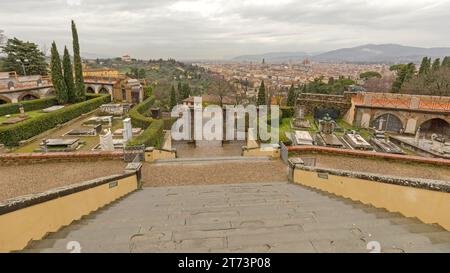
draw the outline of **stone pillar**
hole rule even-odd
[[[288,178],[289,182],[295,182],[294,179],[294,172],[297,165],[300,166],[304,166],[304,161],[300,158],[292,158],[288,160]]]
[[[100,142],[101,150],[104,151],[114,151],[114,147],[112,134],[110,130],[111,129],[108,129],[106,134],[104,135],[100,135]]]
[[[369,128],[370,124],[371,115],[369,113],[365,113],[363,112],[361,120],[361,122],[360,126],[363,128]]]
[[[412,134],[414,134],[416,132],[417,120],[413,118],[409,118],[406,125],[405,133]]]
[[[125,143],[132,139],[132,130],[131,119],[129,118],[127,118],[123,120],[124,129],[123,132],[123,139]]]

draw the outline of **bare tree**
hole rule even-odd
[[[394,80],[394,76],[388,75],[390,76],[385,76],[381,78],[373,77],[369,78],[364,82],[363,87],[369,92],[385,92],[391,90],[392,84]]]
[[[212,82],[209,86],[207,93],[211,95],[215,95],[219,97],[220,101],[220,106],[223,107],[223,101],[224,97],[229,96],[234,96],[235,94],[235,89],[233,85],[227,81],[221,76],[214,76],[212,80]]]

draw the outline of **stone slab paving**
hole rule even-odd
[[[406,218],[396,213],[392,213],[308,189],[304,187],[284,182],[259,183],[145,188],[70,225],[40,241],[34,243],[24,252],[70,252],[65,248],[68,242],[77,241],[81,244],[82,252],[369,252],[366,245],[372,241],[379,242],[382,252],[450,252],[450,233],[437,226],[423,224],[416,219]]]

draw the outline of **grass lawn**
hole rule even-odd
[[[287,132],[293,132],[293,129],[292,129],[290,124],[292,120],[292,118],[283,118],[281,121],[279,129],[279,137],[280,141],[285,142],[289,140],[289,139],[286,135]]]
[[[369,139],[371,135],[369,131],[366,129],[356,127],[349,124],[342,119],[339,119],[337,122],[338,125],[345,130],[353,130],[357,132],[364,138],[367,140]],[[343,135],[344,132],[340,132],[342,133],[337,133],[337,135]]]
[[[37,111],[32,111],[24,113],[26,114],[31,118],[33,118],[41,116],[47,114],[41,111],[43,110],[35,110]],[[6,116],[0,116],[0,123],[5,121],[10,118],[6,118]],[[10,117],[11,118],[20,116],[20,114],[11,114]],[[5,125],[0,125],[0,127],[3,126],[7,126]]]

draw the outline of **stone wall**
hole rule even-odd
[[[12,164],[16,165],[25,164],[37,163],[54,162],[73,162],[86,161],[109,160],[123,160],[123,151],[115,151],[111,152],[103,151],[87,151],[85,152],[62,152],[40,153],[0,153],[0,164],[3,165]]]
[[[341,116],[345,116],[352,106],[352,101],[351,103],[353,93],[345,92],[344,95],[332,95],[322,94],[302,93],[298,96],[297,101],[297,106],[302,106],[306,114],[314,114],[315,109],[335,109],[339,111]]]

